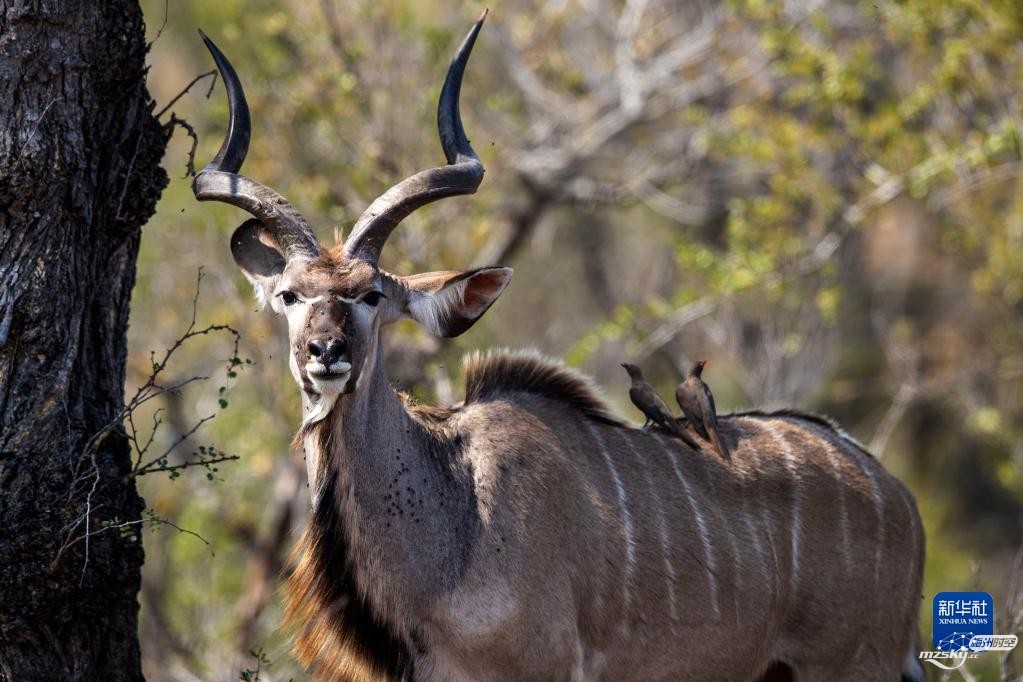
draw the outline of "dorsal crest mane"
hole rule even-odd
[[[779,410],[767,411],[758,409],[746,410],[721,416],[726,417],[734,416],[743,417],[754,417],[799,420],[812,423],[834,432],[840,437],[868,455],[875,457],[862,443],[848,433],[833,419],[825,415],[789,408],[777,409]]]
[[[624,422],[611,412],[598,387],[587,377],[565,366],[561,362],[533,351],[498,351],[483,353],[477,351],[467,355],[464,360],[466,388],[465,404],[486,402],[516,392],[528,393],[564,403],[581,411],[588,417],[610,424],[625,426]]]

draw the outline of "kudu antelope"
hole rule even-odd
[[[379,269],[378,258],[390,232],[412,211],[439,198],[475,192],[485,170],[464,134],[458,107],[460,82],[482,18],[459,47],[441,92],[437,123],[448,165],[420,172],[389,189],[362,214],[344,244],[323,248],[303,216],[277,192],[239,174],[250,139],[250,117],[237,75],[222,53],[206,39],[228,90],[230,125],[220,152],[193,182],[197,199],[228,202],[254,215],[231,236],[232,254],[263,300],[288,320],[291,370],[302,391],[305,417],[296,439],[306,450],[313,507],[288,584],[288,615],[297,632],[296,653],[323,680],[755,680],[783,673],[801,680],[892,680],[920,675],[914,656],[924,537],[912,495],[854,440],[823,419],[795,412],[724,414],[718,426],[733,455],[729,465],[713,452],[695,452],[667,434],[630,427],[610,411],[590,381],[553,361],[525,353],[472,354],[466,364],[466,399],[448,408],[415,407],[390,388],[381,359],[381,328],[407,316],[439,335],[453,337],[470,328],[504,290],[513,271],[502,267],[401,276]]]

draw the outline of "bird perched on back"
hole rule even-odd
[[[644,428],[652,422],[666,429],[681,438],[687,445],[696,450],[700,449],[699,445],[675,420],[667,405],[650,384],[646,382],[639,367],[628,363],[620,365],[627,370],[632,380],[629,395],[634,405],[642,411],[646,418]]]
[[[711,442],[721,457],[726,460],[730,460],[730,453],[726,445],[720,438],[716,416],[716,409],[712,393],[701,377],[703,369],[707,362],[703,359],[693,364],[685,380],[676,387],[676,399],[685,417],[701,437]]]

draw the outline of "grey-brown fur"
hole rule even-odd
[[[305,448],[314,508],[287,583],[287,611],[296,635],[295,653],[322,680],[504,681],[509,680],[756,680],[780,660],[806,680],[894,680],[914,648],[923,559],[923,533],[912,496],[853,441],[819,421],[784,415],[721,416],[718,430],[733,455],[730,464],[659,432],[630,428],[613,415],[587,379],[538,357],[498,354],[469,361],[465,403],[447,408],[419,408],[390,388],[382,361],[381,328],[408,317],[441,337],[464,333],[497,299],[513,276],[510,268],[495,267],[400,276],[378,268],[379,250],[407,207],[474,189],[482,167],[465,138],[457,107],[458,88],[479,21],[460,48],[446,78],[439,109],[441,139],[449,164],[398,184],[373,204],[353,243],[327,249],[311,243],[303,220],[273,211],[270,190],[237,176],[248,145],[247,110],[237,77],[223,56],[213,50],[230,91],[231,131],[219,155],[196,182],[197,198],[227,201],[256,215],[233,235],[231,252],[264,300],[289,323],[291,373],[302,390],[304,420],[296,440]],[[327,363],[316,350],[343,341]]]
[[[393,394],[379,368],[365,390],[340,401],[331,417],[314,428],[331,433],[333,451],[324,458],[323,476],[351,495],[336,499],[355,586],[376,611],[375,618],[404,642],[414,679],[499,680],[590,679],[756,679],[773,660],[785,660],[808,679],[895,679],[914,640],[923,537],[910,495],[879,464],[821,423],[792,416],[722,416],[719,426],[734,455],[728,466],[711,453],[693,453],[670,436],[609,423],[585,383],[566,389],[571,373],[532,357],[496,355],[475,361],[473,386],[491,386],[483,398],[424,417]],[[556,376],[555,386],[513,382],[505,393],[497,389],[502,377],[530,375]],[[880,491],[884,514],[878,526],[869,477]],[[875,584],[873,560],[879,537],[881,559]],[[838,498],[847,506],[844,538]],[[800,541],[793,545],[792,524],[800,524]],[[630,564],[626,527],[634,548]],[[705,646],[726,639],[730,646]],[[326,661],[341,655],[327,649]]]

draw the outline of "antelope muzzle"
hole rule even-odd
[[[335,301],[317,303],[311,307],[306,325],[306,333],[296,344],[295,351],[300,365],[309,379],[317,389],[330,388],[341,390],[351,377],[352,364],[351,349],[349,344],[350,330],[346,329],[349,316],[342,303]]]

